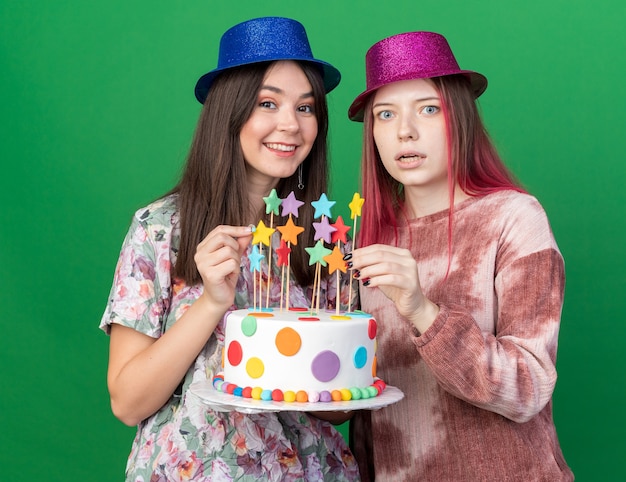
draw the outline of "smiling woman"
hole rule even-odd
[[[339,73],[330,65],[313,57],[302,25],[290,19],[272,17],[250,20],[229,29],[221,39],[218,68],[199,78],[195,94],[203,106],[182,178],[168,194],[136,213],[121,251],[108,304],[100,325],[110,336],[108,384],[113,412],[123,423],[139,426],[127,465],[126,480],[297,480],[359,480],[357,465],[341,434],[326,420],[305,413],[278,412],[253,415],[217,411],[202,404],[187,392],[192,381],[210,380],[221,368],[226,313],[251,306],[256,282],[249,267],[251,223],[266,218],[264,198],[275,190],[282,199],[301,185],[299,199],[309,203],[319,198],[327,189],[327,117],[326,94],[339,83]],[[291,260],[292,280],[288,289],[294,306],[310,307],[310,286],[314,273],[302,252],[294,252]],[[271,288],[269,279],[280,284],[280,274],[264,275],[270,306],[279,305],[281,292]],[[337,290],[335,279],[322,282],[321,293],[334,306]],[[312,213],[303,214],[306,242],[313,245]],[[299,178],[300,169],[306,185]]]

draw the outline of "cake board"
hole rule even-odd
[[[319,402],[281,402],[250,399],[221,392],[215,389],[209,380],[193,382],[189,388],[189,392],[213,410],[222,412],[237,411],[249,414],[267,412],[292,411],[308,411],[312,412],[327,411],[335,411],[374,410],[379,409],[399,401],[404,397],[404,393],[398,388],[391,386],[387,386],[383,393],[373,398],[347,401]]]

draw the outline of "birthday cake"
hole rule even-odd
[[[283,402],[333,402],[368,399],[380,395],[386,388],[385,383],[376,377],[376,321],[372,316],[362,312],[325,311],[319,307],[320,297],[319,291],[322,267],[327,267],[329,275],[336,274],[339,287],[339,271],[346,273],[346,265],[339,247],[345,241],[348,229],[339,215],[335,224],[330,224],[330,209],[334,202],[328,200],[325,194],[311,204],[315,207],[314,218],[321,218],[320,223],[314,223],[316,246],[304,248],[310,255],[310,265],[316,265],[316,270],[311,308],[290,308],[288,291],[284,295],[284,271],[289,274],[291,245],[297,245],[297,237],[304,229],[295,225],[292,216],[298,217],[298,208],[304,204],[296,199],[292,191],[284,200],[277,197],[276,190],[264,199],[270,219],[269,228],[261,220],[253,231],[252,248],[250,256],[250,270],[259,273],[258,283],[255,276],[254,308],[237,310],[227,314],[223,358],[223,372],[214,377],[213,386],[219,392],[249,399]],[[284,270],[281,279],[281,297],[285,302],[285,309],[269,308],[268,298],[263,308],[263,286],[270,284],[269,273],[267,283],[262,280],[260,263],[266,258],[262,253],[263,245],[271,249],[271,237],[277,229],[281,235],[277,264]],[[356,221],[364,201],[356,192],[350,205],[351,217]],[[280,205],[288,219],[285,225],[273,228],[274,217]],[[325,247],[324,243],[335,246],[332,250]],[[351,291],[347,306],[351,306]]]
[[[223,372],[213,378],[213,385],[218,391],[252,399],[288,402],[326,402],[356,400],[376,397],[384,391],[385,383],[376,377],[376,338],[377,324],[372,316],[362,312],[337,313],[333,311],[324,311],[313,314],[309,309],[292,308],[288,310],[236,310],[227,315],[223,363]]]

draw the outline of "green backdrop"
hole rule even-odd
[[[565,456],[580,481],[626,480],[623,462],[626,396],[624,371],[625,195],[624,140],[625,8],[623,0],[431,1],[331,1],[291,2],[238,0],[225,7],[223,2],[194,0],[24,1],[3,0],[0,4],[0,65],[1,159],[0,296],[0,478],[9,481],[121,481],[134,430],[123,425],[111,415],[105,381],[108,339],[97,327],[107,298],[118,251],[133,211],[173,186],[184,159],[200,108],[192,93],[196,79],[216,64],[218,39],[226,27],[262,14],[297,17],[307,27],[315,54],[340,68],[344,80],[330,96],[333,187],[329,195],[348,216],[347,205],[358,185],[361,125],[347,121],[346,108],[364,86],[364,53],[371,44],[386,36],[409,30],[433,30],[446,34],[462,66],[485,73],[491,84],[480,100],[485,120],[508,164],[547,210],[566,262],[568,280],[559,351],[559,379],[554,397],[555,420]]]

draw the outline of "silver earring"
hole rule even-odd
[[[303,166],[301,163],[298,168],[298,185],[297,185],[300,190],[302,190],[304,189],[303,178]]]

